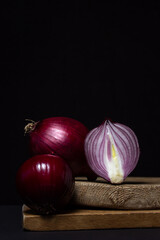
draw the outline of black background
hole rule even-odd
[[[27,158],[28,154],[24,133],[25,119],[29,118],[35,121],[54,116],[65,116],[74,118],[82,122],[90,129],[97,127],[107,116],[113,120],[127,125],[134,130],[139,140],[141,151],[139,163],[131,175],[136,176],[160,176],[159,139],[160,130],[159,123],[160,118],[159,109],[159,98],[160,92],[158,84],[159,77],[160,5],[160,1],[105,1],[76,1],[6,1],[0,9],[1,15],[1,92],[0,96],[1,122],[1,164],[0,185],[1,191],[0,204],[16,204],[20,201],[15,189],[15,175],[18,168]]]

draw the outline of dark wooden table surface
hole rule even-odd
[[[21,206],[13,206],[1,205],[0,208],[0,240],[17,240],[21,239],[30,240],[35,240],[35,238],[39,240],[43,239],[47,240],[50,239],[59,240],[63,239],[76,240],[82,239],[80,240],[98,240],[96,239],[105,240],[122,240],[120,239],[127,240],[125,239],[134,240],[143,240],[141,239],[150,240],[148,239],[155,240],[159,240],[160,238],[160,228],[136,229],[122,229],[94,230],[72,231],[67,231],[45,232],[34,232],[24,231],[22,228],[22,217]]]

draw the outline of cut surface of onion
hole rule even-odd
[[[118,184],[123,182],[126,177],[133,171],[136,166],[138,162],[140,153],[138,140],[135,134],[131,128],[122,124],[118,123],[113,123],[107,119],[105,122],[98,127],[90,131],[86,137],[85,142],[85,152],[88,163],[91,169],[98,175],[112,183]]]

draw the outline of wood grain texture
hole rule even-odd
[[[95,182],[90,182],[83,178],[76,178],[75,189],[74,195],[71,204],[71,208],[61,213],[48,216],[44,216],[33,213],[29,208],[24,205],[22,210],[23,216],[23,228],[32,231],[44,231],[67,230],[96,229],[129,228],[135,228],[160,227],[160,178],[156,178],[128,177],[124,183],[120,185],[113,185],[108,183],[99,177]]]
[[[97,229],[135,228],[143,228],[160,227],[160,210],[95,210],[79,209],[69,210],[63,213],[49,216],[43,216],[33,213],[29,208],[24,205],[23,208],[23,228],[27,230],[34,231],[48,231],[71,230]]]
[[[112,209],[144,209],[142,210],[149,209],[160,209],[160,178],[156,178],[134,177],[128,177],[123,184],[118,185],[114,185],[107,182],[103,179],[99,178],[94,182],[90,182],[83,178],[76,178],[74,195],[72,200],[72,204],[76,206],[90,207],[94,207]]]

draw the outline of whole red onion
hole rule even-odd
[[[84,141],[86,136],[89,131],[82,123],[74,119],[65,117],[51,117],[53,118],[48,118],[38,122],[31,122],[25,126],[25,133],[29,133],[29,144],[31,155],[42,154],[47,154],[45,153],[54,154],[60,156],[67,161],[71,168],[73,172],[74,176],[85,176],[92,180],[96,178],[96,176],[91,169],[88,164],[85,157],[84,148]]]
[[[72,196],[74,188],[74,180],[73,176],[72,171],[66,162],[61,157],[47,154],[42,155],[37,155],[31,158],[24,162],[17,172],[16,179],[16,185],[17,189],[24,203],[32,209],[37,212],[41,214],[50,214],[55,212],[55,211],[63,209],[69,202]]]

